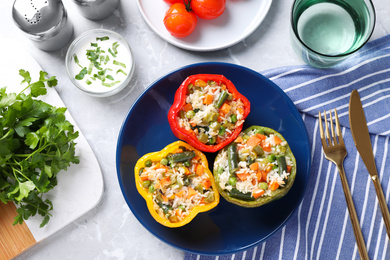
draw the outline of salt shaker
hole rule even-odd
[[[12,12],[13,18],[16,24],[34,44],[36,46],[40,49],[46,51],[55,51],[60,49],[68,43],[73,34],[73,26],[68,17],[64,6],[61,0],[15,0]]]
[[[74,3],[78,6],[80,11],[83,16],[91,20],[100,20],[105,18],[112,14],[115,9],[117,8],[119,1],[120,0],[73,0]]]

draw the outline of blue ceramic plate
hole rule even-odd
[[[124,122],[120,132],[117,147],[117,169],[118,177],[124,198],[135,216],[145,228],[158,238],[170,245],[187,252],[210,255],[217,255],[235,253],[249,248],[263,242],[284,226],[302,200],[309,178],[311,160],[309,141],[305,126],[299,113],[292,102],[280,88],[260,74],[247,68],[236,65],[224,63],[200,63],[181,68],[161,78],[155,82],[139,97],[130,110]],[[270,127],[281,133],[287,140],[296,158],[297,164],[297,174],[295,182],[288,194],[283,198],[258,208],[243,208],[227,202],[222,197],[220,204],[211,211],[199,214],[188,224],[179,228],[167,228],[156,222],[149,213],[145,201],[138,193],[135,186],[134,167],[138,159],[145,154],[150,152],[159,151],[167,145],[177,140],[171,131],[167,118],[167,113],[174,99],[175,91],[188,75],[201,74],[222,74],[234,83],[238,91],[247,97],[251,103],[251,111],[244,125],[244,129],[252,125],[257,125]],[[211,170],[216,153],[207,155]]]

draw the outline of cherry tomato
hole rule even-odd
[[[176,3],[171,5],[165,14],[163,21],[166,28],[173,36],[180,38],[185,37],[191,34],[194,30],[196,26],[197,22],[197,18],[194,12],[190,11],[190,9],[183,3]]]
[[[226,0],[191,0],[191,8],[198,17],[204,19],[209,20],[214,19],[218,17],[224,12],[225,8]]]
[[[183,3],[183,0],[162,0],[171,5],[175,3]]]

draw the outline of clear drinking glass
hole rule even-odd
[[[374,29],[376,16],[373,4],[371,0],[295,0],[292,7],[291,16],[291,39],[292,45],[296,53],[308,64],[317,67],[324,68],[332,66],[338,63],[357,51],[368,41],[372,34]]]

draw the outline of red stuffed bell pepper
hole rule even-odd
[[[173,104],[168,113],[168,121],[173,132],[176,137],[187,142],[196,148],[204,152],[215,152],[221,149],[233,141],[239,134],[243,128],[243,124],[250,111],[250,103],[247,98],[238,92],[233,83],[222,75],[206,74],[196,74],[188,77],[181,85],[176,92]]]

